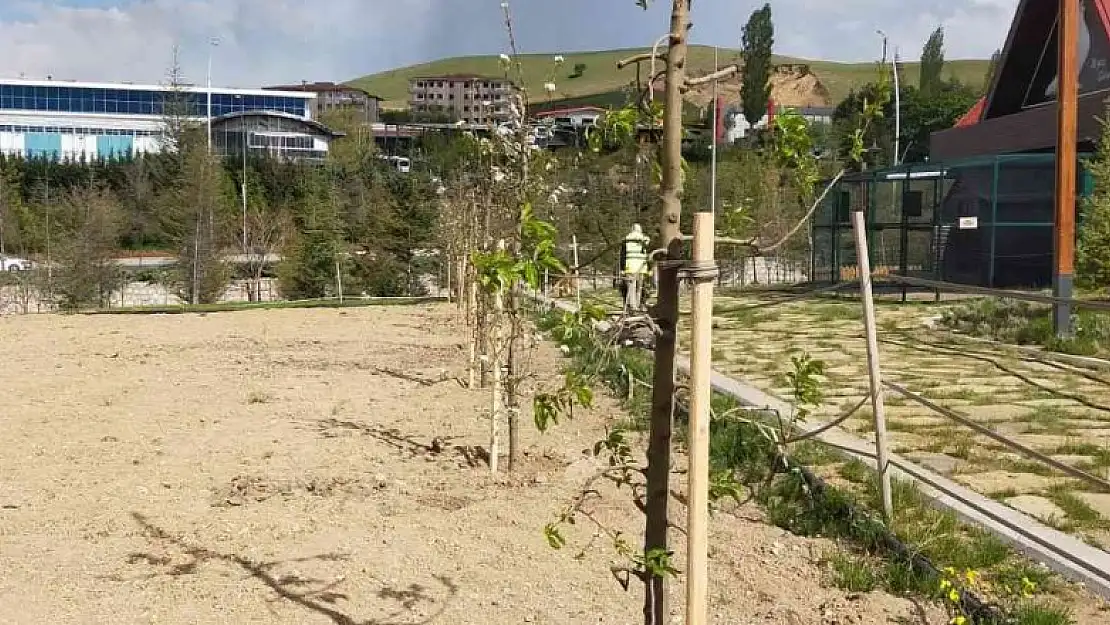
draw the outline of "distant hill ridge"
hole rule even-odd
[[[623,90],[636,79],[635,66],[617,70],[616,62],[637,53],[650,51],[646,48],[560,53],[566,61],[556,69],[553,64],[555,53],[522,55],[524,80],[531,88],[533,103],[614,104],[623,99]],[[778,102],[791,106],[811,106],[834,105],[845,97],[852,88],[874,80],[876,63],[846,63],[777,56],[774,61],[779,67],[772,80],[773,98]],[[407,106],[409,80],[416,77],[454,74],[503,75],[498,54],[448,58],[391,70],[354,79],[347,82],[383,98],[386,108],[403,108]],[[946,63],[945,76],[978,87],[984,83],[989,64],[988,60],[953,60]],[[714,69],[714,47],[693,44],[689,50],[688,71],[694,76],[708,73]],[[906,84],[914,86],[918,82],[919,63],[903,61],[901,75]],[[720,48],[717,53],[720,65],[737,62],[739,50]],[[709,91],[704,88],[691,91],[687,99],[701,107],[709,100]],[[735,100],[739,93],[739,79],[722,84],[721,89],[727,99]],[[541,85],[553,81],[557,87],[556,93],[538,102]],[[586,66],[580,76],[572,77],[578,65]]]

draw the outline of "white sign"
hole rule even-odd
[[[978,218],[973,216],[974,217],[960,217],[959,220],[958,228],[962,230],[965,229],[977,229],[978,225]]]

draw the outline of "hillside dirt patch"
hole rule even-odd
[[[27,316],[0,319],[0,358],[8,373],[0,393],[6,411],[0,429],[5,448],[0,461],[0,623],[242,624],[253,623],[403,625],[421,623],[634,623],[640,619],[640,586],[624,592],[608,571],[614,554],[582,523],[569,533],[570,545],[561,552],[549,549],[540,530],[598,467],[585,452],[621,414],[608,400],[541,437],[524,414],[524,459],[512,477],[491,477],[485,460],[488,426],[483,410],[489,393],[467,391],[449,378],[463,373],[465,335],[451,306],[322,310],[253,311],[202,315],[124,316]],[[827,572],[815,562],[833,546],[826,541],[794,537],[764,523],[756,510],[745,507],[715,516],[712,526],[712,623],[944,623],[937,609],[880,593],[850,594],[827,586]],[[604,488],[592,511],[635,539],[643,526],[626,492]],[[558,352],[544,347],[538,363],[542,385],[558,378]],[[673,587],[674,618],[681,618],[684,591],[680,582]],[[677,499],[672,506],[677,524],[684,525],[685,511]],[[675,561],[683,568],[680,531]]]

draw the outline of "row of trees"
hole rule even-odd
[[[65,307],[103,306],[125,277],[112,260],[123,250],[158,250],[178,257],[174,271],[159,278],[186,302],[203,303],[218,300],[234,276],[228,255],[246,256],[238,277],[246,279],[251,299],[259,298],[262,277],[276,275],[285,298],[307,298],[335,295],[338,274],[345,292],[395,296],[415,290],[416,253],[431,243],[436,221],[435,188],[427,178],[402,176],[375,156],[373,145],[352,139],[323,164],[294,163],[265,158],[220,160],[208,153],[202,134],[192,127],[181,136],[177,150],[125,160],[87,163],[64,163],[16,159],[0,160],[0,253],[32,258],[47,267],[42,292]],[[285,259],[276,267],[268,259],[276,253]]]

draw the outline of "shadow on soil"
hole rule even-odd
[[[481,446],[459,445],[450,444],[454,437],[436,437],[426,442],[414,436],[405,434],[394,428],[385,428],[365,423],[330,418],[303,422],[326,438],[334,438],[345,433],[369,436],[398,450],[417,456],[436,457],[448,452],[460,455],[471,469],[489,465],[489,452]]]
[[[337,604],[350,598],[339,590],[344,580],[329,581],[292,575],[279,575],[274,571],[282,565],[314,561],[336,562],[349,560],[349,556],[344,554],[324,554],[312,557],[280,561],[258,561],[233,553],[223,553],[189,543],[172,535],[141,514],[131,513],[149,541],[175,548],[189,558],[186,563],[173,565],[168,557],[147,553],[133,553],[128,556],[128,564],[146,564],[159,570],[143,577],[151,578],[163,575],[174,577],[194,574],[206,563],[218,563],[239,568],[274,592],[278,601],[285,601],[326,617],[337,625],[422,625],[433,622],[443,614],[460,589],[451,578],[440,575],[431,576],[440,585],[438,589],[415,583],[403,588],[383,587],[376,592],[377,599],[397,605],[384,617],[358,620],[339,610]]]

